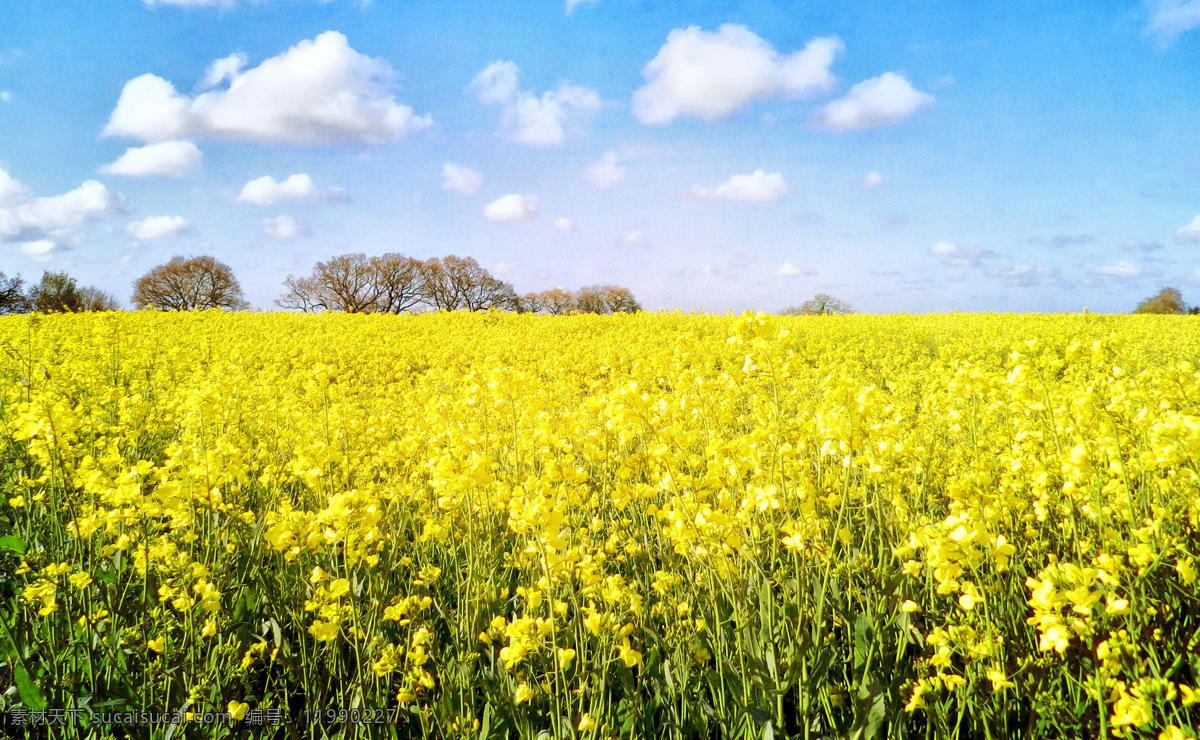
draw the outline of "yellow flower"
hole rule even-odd
[[[215,620],[209,618],[204,625],[201,631],[202,637],[207,638],[214,636],[217,631],[217,626]]]
[[[921,611],[921,607],[915,602],[911,600],[905,600],[901,605],[901,611],[905,613],[913,613]]]
[[[227,706],[228,711],[234,720],[240,721],[244,718],[249,708],[249,704],[244,702],[238,702],[235,700],[231,700]]]
[[[161,636],[147,641],[147,647],[150,649],[160,653],[164,651],[166,642],[164,637]]]
[[[93,582],[91,575],[86,571],[82,571],[82,570],[68,577],[68,582],[75,587],[80,590],[84,589]]]
[[[336,622],[325,621],[317,620],[310,626],[309,631],[317,641],[331,641],[337,638],[340,631],[340,625]]]
[[[574,649],[566,648],[558,648],[557,652],[558,656],[558,664],[560,669],[565,669],[576,656],[576,652]]]
[[[595,720],[591,718],[590,714],[584,712],[577,726],[577,730],[580,732],[585,732],[595,728],[596,724]]]
[[[527,701],[531,699],[533,695],[532,691],[526,683],[522,682],[516,688],[514,696],[515,701],[519,704]]]
[[[642,662],[642,654],[631,647],[629,639],[626,637],[618,648],[619,656],[626,667],[631,668],[638,665]]]

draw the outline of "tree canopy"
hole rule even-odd
[[[825,293],[820,293],[797,307],[787,308],[780,315],[828,315],[853,313],[852,305]]]
[[[1184,314],[1189,313],[1188,307],[1184,304],[1181,293],[1178,289],[1171,287],[1164,287],[1160,292],[1141,301],[1132,313],[1139,314]]]
[[[203,310],[217,308],[232,310],[240,310],[248,308],[240,286],[230,267],[209,256],[186,258],[177,255],[167,263],[154,268],[134,283],[133,303],[137,308],[148,307],[160,310]]]

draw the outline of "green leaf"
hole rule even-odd
[[[11,550],[20,554],[25,554],[27,547],[27,542],[14,535],[8,535],[0,538],[0,549],[6,549]]]
[[[486,740],[490,735],[492,716],[492,706],[490,700],[485,706],[481,726],[480,734],[479,736],[480,740]]]
[[[45,709],[46,704],[37,685],[34,682],[24,667],[17,665],[15,669],[16,682],[19,694],[24,704],[31,710],[35,711]]]

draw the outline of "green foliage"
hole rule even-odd
[[[45,272],[40,282],[30,290],[29,301],[31,310],[40,313],[73,312],[79,312],[83,310],[83,297],[78,288],[75,279],[64,272]]]
[[[1157,294],[1141,301],[1132,313],[1139,314],[1158,314],[1179,315],[1194,312],[1189,310],[1183,302],[1181,293],[1177,288],[1165,287]]]

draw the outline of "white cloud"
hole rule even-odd
[[[972,247],[946,241],[939,241],[929,250],[931,254],[941,259],[942,263],[947,267],[960,268],[971,266],[978,266],[983,258],[996,256],[994,252],[977,247]]]
[[[7,91],[0,91],[0,102],[6,103],[10,102],[12,97],[11,92]]]
[[[1141,266],[1127,261],[1121,260],[1110,264],[1099,267],[1094,270],[1095,274],[1099,275],[1124,279],[1133,279],[1149,275],[1152,272]]]
[[[188,231],[191,227],[191,223],[186,219],[180,216],[155,216],[132,222],[127,225],[125,231],[136,239],[143,241],[153,241],[176,235]]]
[[[24,255],[40,262],[48,261],[52,257],[57,245],[53,240],[42,240],[30,241],[23,243],[19,246],[19,251]]]
[[[639,122],[649,125],[667,124],[679,116],[697,117],[709,121],[716,121],[748,106],[755,100],[768,99],[782,94],[799,95],[832,89],[836,81],[829,69],[844,44],[836,37],[815,38],[800,51],[784,56],[775,51],[772,45],[741,25],[724,24],[713,34],[694,26],[672,30],[657,54],[642,70],[647,83],[633,93],[632,112]]]
[[[347,199],[344,192],[336,188],[324,190],[318,189],[309,175],[304,172],[292,175],[283,181],[276,181],[272,176],[262,176],[246,183],[237,198],[238,201],[263,206],[283,201],[293,201],[304,204],[314,205]]]
[[[692,193],[695,197],[705,199],[718,199],[757,202],[778,202],[792,193],[792,189],[787,185],[780,173],[766,173],[762,170],[757,170],[750,175],[736,175],[715,187],[694,186]]]
[[[503,261],[496,264],[491,271],[500,276],[508,276],[513,274],[521,265],[520,261],[509,262]]]
[[[644,242],[644,234],[639,230],[629,230],[621,236],[618,241],[621,245],[632,246],[640,244]]]
[[[699,270],[699,274],[707,276],[714,276],[720,274],[719,270],[710,263],[705,265]]]
[[[845,130],[873,128],[896,122],[935,102],[932,96],[914,89],[905,77],[893,72],[888,72],[883,75],[855,84],[846,95],[824,106],[815,121],[818,126],[835,130]]]
[[[568,218],[564,217],[560,217],[553,222],[553,226],[558,229],[565,231],[570,231],[576,228],[574,223]]]
[[[863,178],[858,184],[858,188],[867,190],[881,187],[886,182],[883,176],[878,171],[872,171],[863,177]]]
[[[25,186],[18,180],[12,177],[4,170],[0,167],[0,209],[8,208],[31,198],[31,195]]]
[[[1123,241],[1120,246],[1123,250],[1147,252],[1158,250],[1163,248],[1163,244],[1156,240],[1151,241],[1131,238]]]
[[[101,168],[102,173],[135,177],[163,176],[180,177],[188,173],[202,162],[203,155],[193,142],[182,140],[171,140],[145,146],[130,148],[114,162]]]
[[[227,80],[233,81],[241,71],[248,63],[248,57],[243,53],[239,52],[213,62],[206,71],[205,77],[202,87],[206,89],[211,89],[216,87]]]
[[[625,180],[627,173],[626,168],[621,166],[617,163],[617,153],[613,150],[608,150],[601,158],[586,169],[584,173],[585,178],[596,187],[602,189],[608,188]]]
[[[501,197],[487,205],[483,212],[486,218],[493,221],[505,221],[526,220],[536,216],[537,204],[538,200],[536,196],[528,196],[512,193]]]
[[[205,82],[229,84],[192,97],[179,94],[171,83],[150,73],[127,81],[103,134],[132,137],[151,142],[188,138],[204,138],[310,144],[361,143],[376,144],[400,138],[433,124],[430,118],[414,116],[411,107],[398,104],[388,91],[393,72],[385,61],[368,58],[351,49],[344,35],[330,30],[248,70],[241,72],[239,55],[216,61],[208,70]]]
[[[23,184],[0,168],[0,241],[36,238],[60,241],[71,238],[77,228],[87,221],[119,211],[121,198],[97,181],[89,180],[65,194],[54,196],[34,197]]]
[[[445,190],[468,195],[477,191],[481,186],[484,179],[482,174],[469,168],[445,161],[442,171],[443,182],[442,186]]]
[[[819,273],[814,270],[801,268],[796,266],[789,262],[786,262],[779,267],[775,273],[775,277],[785,278],[799,276],[813,276]]]
[[[594,4],[600,1],[598,0],[566,0],[564,8],[564,15],[570,15],[576,7],[586,4]]]
[[[1024,287],[1038,285],[1043,279],[1051,277],[1056,273],[1052,270],[1047,268],[1027,265],[1022,264],[1008,267],[989,270],[988,275],[1010,285]]]
[[[540,146],[558,145],[564,140],[566,127],[571,123],[583,120],[602,107],[601,99],[595,91],[563,82],[557,90],[545,92],[540,97],[529,91],[520,91],[518,83],[519,71],[516,64],[510,61],[496,61],[479,73],[468,87],[468,92],[473,92],[482,104],[502,106],[501,129],[506,137],[518,143]]]
[[[260,223],[262,232],[265,237],[278,240],[289,239],[299,235],[308,235],[308,229],[300,225],[293,217],[286,215],[281,215],[273,218],[264,218]]]
[[[1189,223],[1177,229],[1175,233],[1176,240],[1181,243],[1191,243],[1200,242],[1200,214]]]
[[[1200,26],[1200,0],[1158,0],[1154,5],[1154,9],[1145,30],[1147,34],[1155,38],[1161,47],[1169,45],[1181,34]]]

